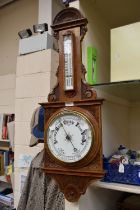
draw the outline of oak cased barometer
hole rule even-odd
[[[66,8],[57,14],[53,22],[52,28],[54,32],[54,36],[58,40],[59,52],[59,64],[57,72],[57,77],[58,81],[52,92],[48,95],[48,102],[40,104],[45,108],[44,148],[45,152],[43,169],[46,174],[54,178],[57,182],[66,199],[71,202],[77,201],[82,193],[84,194],[90,182],[100,179],[103,175],[102,156],[101,127],[101,106],[103,99],[98,99],[97,96],[96,91],[86,84],[85,79],[85,69],[81,61],[81,43],[86,32],[87,19],[83,17],[79,10],[72,8]]]

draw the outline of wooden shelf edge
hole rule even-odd
[[[1,147],[0,145],[0,150],[5,151],[9,151],[9,147]]]
[[[8,183],[7,182],[7,181],[5,177],[6,176],[0,176],[0,181]]]
[[[8,139],[0,139],[0,142],[10,142],[10,140]]]
[[[94,187],[98,187],[106,189],[115,190],[119,191],[128,192],[136,194],[140,194],[140,186],[134,185],[123,184],[115,183],[110,183],[98,181],[91,184],[93,185],[90,186]]]

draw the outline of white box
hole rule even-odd
[[[45,96],[47,97],[50,91],[51,80],[50,82],[51,73],[49,72],[45,72],[47,73],[40,73],[34,74],[18,77],[17,76],[16,82],[16,86],[19,88],[16,88],[16,98],[25,98],[34,97]],[[52,83],[53,85],[53,82]]]
[[[55,59],[54,56],[52,58],[52,52],[55,50],[49,49],[41,51],[40,51],[33,53],[22,56],[18,56],[17,63],[17,69],[16,76],[20,76],[32,74],[47,72],[51,72],[52,69],[51,64],[55,62],[54,59]],[[53,62],[52,60],[53,58]]]
[[[140,22],[136,23],[117,28],[111,30],[111,82],[118,81],[129,80],[133,80],[140,79]]]
[[[19,44],[19,55],[23,55],[25,54],[32,53],[34,52],[43,50],[53,48],[53,37],[49,34],[47,33],[49,32],[44,32],[43,34],[39,34],[32,36],[28,38],[22,39],[20,39]]]

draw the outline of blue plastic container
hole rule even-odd
[[[124,173],[120,173],[119,170],[119,163],[108,163],[110,162],[106,159],[104,159],[104,168],[106,171],[106,173],[102,181],[108,182],[112,182],[128,184],[136,185],[140,185],[140,166],[136,165],[135,165],[130,164],[124,165]]]

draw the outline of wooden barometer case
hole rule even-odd
[[[85,74],[86,72],[81,60],[81,43],[87,30],[86,26],[87,24],[87,19],[83,17],[79,10],[72,8],[66,8],[57,14],[53,22],[52,28],[54,32],[54,36],[58,40],[59,52],[59,64],[57,74],[56,74],[58,81],[52,92],[48,96],[48,102],[40,104],[45,108],[44,148],[45,150],[44,164],[43,169],[46,174],[54,178],[58,184],[66,199],[71,202],[75,202],[80,198],[81,194],[84,194],[90,182],[100,179],[103,175],[102,153],[101,130],[101,105],[103,101],[102,99],[97,99],[96,91],[86,84],[85,79]]]

